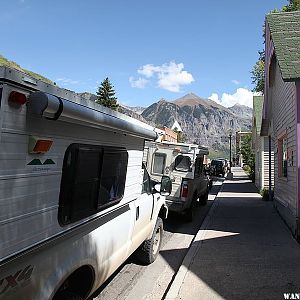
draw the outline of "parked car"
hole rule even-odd
[[[212,173],[214,176],[218,176],[220,175],[224,177],[227,171],[227,168],[224,161],[222,160],[218,160],[214,159],[211,161],[211,165]]]
[[[207,156],[209,152],[207,147],[200,146],[193,144],[176,143],[166,142],[145,142],[144,161],[147,161],[147,167],[151,175],[158,180],[164,175],[170,176],[172,183],[172,191],[170,195],[166,197],[166,203],[170,211],[184,214],[185,218],[189,221],[193,220],[194,211],[197,204],[205,205],[207,202],[210,182],[209,181],[209,177],[205,171],[203,163],[205,154]]]
[[[216,160],[220,160],[224,161],[226,171],[227,173],[230,169],[230,163],[228,159],[223,158],[219,158]]]
[[[156,134],[151,126],[81,98],[75,93],[43,82],[16,70],[0,67],[0,201],[1,205],[0,222],[0,299],[26,299],[53,300],[87,299],[133,252],[137,251],[137,257],[145,264],[153,262],[157,256],[161,245],[163,230],[163,220],[167,217],[168,209],[165,203],[165,197],[171,193],[171,182],[169,176],[162,176],[159,182],[153,180],[142,165],[144,140],[156,140]]]

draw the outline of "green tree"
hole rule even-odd
[[[241,143],[241,153],[243,156],[243,160],[250,168],[250,173],[254,173],[255,167],[255,158],[254,153],[252,149],[252,137],[249,133],[249,135],[244,136]]]
[[[263,93],[264,91],[264,85],[265,77],[264,79],[265,55],[265,51],[263,50],[258,52],[259,54],[259,58],[258,60],[253,67],[251,71],[252,77],[251,75],[252,81],[254,85],[253,92],[258,92]],[[272,13],[281,12],[288,12],[300,10],[300,0],[288,0],[288,5],[283,6],[280,10],[276,9],[270,12]],[[265,37],[265,26],[263,26],[263,37]]]
[[[119,106],[117,102],[117,98],[115,97],[115,93],[114,88],[110,82],[108,78],[106,78],[100,85],[97,92],[97,97],[98,95],[96,102],[97,103],[106,107],[108,107],[114,110],[117,110]]]
[[[173,131],[177,134],[177,142],[180,143],[184,143],[185,141],[185,137],[183,133],[184,132],[178,131],[177,131],[176,127]]]
[[[255,65],[254,66],[251,72],[252,76],[251,75],[252,81],[253,85],[254,83],[254,88],[251,90],[254,92],[263,93],[264,91],[264,77],[265,57],[265,51],[263,50],[264,51],[259,51],[259,58]]]
[[[285,6],[281,9],[281,11],[286,12],[288,12],[300,10],[300,0],[288,0],[289,4]]]

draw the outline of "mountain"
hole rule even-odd
[[[244,118],[252,118],[253,111],[252,108],[245,106],[246,105],[235,104],[235,105],[229,108],[228,109],[233,113],[238,116],[240,116]]]
[[[142,115],[145,119],[158,127],[165,126],[171,127],[176,119],[178,121],[183,131],[186,142],[195,142],[202,145],[207,145],[213,150],[218,152],[220,156],[229,151],[229,145],[227,137],[229,136],[229,131],[235,132],[241,130],[250,131],[252,123],[251,117],[247,114],[237,114],[237,108],[242,110],[243,107],[226,108],[212,100],[202,98],[192,93],[171,102],[164,100],[154,103],[144,110]],[[244,110],[248,112],[248,108]],[[246,115],[249,117],[244,117]]]
[[[122,105],[122,107],[126,108],[136,113],[141,115],[142,113],[145,109],[145,107],[138,106],[134,107],[133,107]]]
[[[204,106],[208,108],[214,108],[218,109],[227,110],[227,108],[226,108],[212,100],[208,99],[202,98],[193,93],[190,93],[180,98],[173,101],[172,102],[181,107],[186,106],[190,106],[194,107],[200,105]]]

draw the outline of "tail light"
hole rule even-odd
[[[183,181],[182,183],[181,192],[181,197],[186,198],[187,198],[188,194],[188,183],[187,181]]]
[[[27,100],[26,95],[23,94],[19,92],[13,91],[12,91],[9,96],[9,99],[8,99],[10,103],[18,104],[19,105],[23,105],[25,104]]]

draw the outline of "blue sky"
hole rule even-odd
[[[94,93],[102,80],[108,77],[114,86],[119,100],[126,105],[135,106],[147,106],[162,98],[173,100],[191,92],[203,97],[212,99],[229,107],[237,102],[251,106],[252,88],[250,71],[258,57],[257,51],[263,48],[262,29],[265,14],[275,8],[280,8],[288,2],[281,0],[226,0],[205,1],[199,0],[111,0],[107,1],[95,0],[60,1],[54,0],[0,0],[1,7],[0,12],[0,54],[26,68],[44,75],[63,87],[79,92],[89,91]]]

